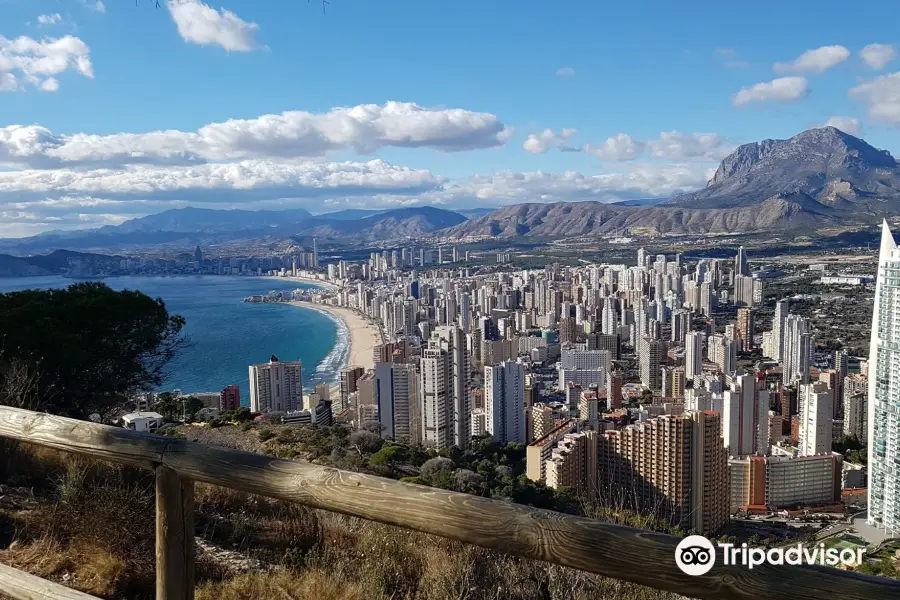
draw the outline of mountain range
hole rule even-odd
[[[422,236],[463,223],[466,217],[456,212],[425,206],[380,211],[350,210],[315,216],[303,209],[271,211],[219,210],[195,208],[172,209],[156,214],[130,220],[118,225],[89,230],[49,232],[28,238],[0,240],[0,250],[20,254],[57,249],[119,249],[163,245],[191,247],[198,245],[218,244],[240,240],[279,240],[293,237],[312,236],[327,238],[344,238],[366,242]]]
[[[517,205],[503,208],[482,217],[469,220],[447,231],[449,237],[530,235],[539,236],[609,234],[626,230],[660,234],[740,233],[779,230],[806,232],[817,229],[869,223],[900,212],[900,164],[886,151],[876,149],[860,139],[832,127],[807,130],[787,140],[770,140],[742,145],[722,161],[715,174],[704,189],[675,197],[651,207],[646,201],[606,204],[591,202]]]
[[[722,161],[706,188],[667,199],[640,199],[610,204],[589,202],[525,203],[495,209],[483,208],[454,211],[425,206],[386,210],[354,209],[316,216],[303,209],[272,211],[217,210],[194,208],[176,209],[93,230],[44,233],[30,238],[0,240],[0,251],[24,254],[64,248],[71,250],[98,249],[113,250],[166,244],[189,247],[245,240],[282,240],[299,236],[313,236],[355,243],[433,236],[455,239],[488,236],[563,236],[625,232],[656,234],[693,234],[780,231],[810,232],[817,229],[861,225],[900,212],[900,166],[888,151],[876,149],[860,139],[832,127],[811,129],[786,140],[767,140],[742,145]]]

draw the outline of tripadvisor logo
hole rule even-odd
[[[823,543],[810,547],[800,544],[785,547],[769,548],[750,547],[746,544],[719,543],[715,545],[704,536],[694,535],[683,538],[676,548],[675,555],[676,564],[686,575],[697,576],[703,575],[711,570],[716,561],[716,548],[721,549],[722,565],[741,565],[750,569],[762,565],[815,565],[835,567],[839,565],[852,566],[862,563],[865,549],[837,548],[826,548]]]

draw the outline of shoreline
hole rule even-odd
[[[290,281],[298,283],[303,283],[316,286],[323,289],[337,290],[341,288],[330,282],[322,280],[298,276],[282,276],[272,275],[264,277],[280,280]]]
[[[330,316],[343,322],[349,334],[349,345],[345,360],[340,368],[343,369],[349,366],[360,366],[367,370],[374,369],[375,365],[373,351],[375,346],[381,344],[382,340],[380,331],[360,314],[345,307],[340,307],[312,302],[295,300],[287,303],[294,306],[327,312]],[[336,386],[339,390],[340,373],[337,372],[338,381],[330,386],[333,391]]]

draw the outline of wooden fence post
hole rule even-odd
[[[194,485],[193,481],[180,478],[175,471],[163,465],[155,467],[156,479],[156,600],[194,600]]]

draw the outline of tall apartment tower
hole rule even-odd
[[[799,415],[800,419],[799,442],[799,456],[810,456],[831,452],[834,403],[834,389],[829,388],[826,383],[818,381],[810,384],[801,385],[799,389]]]
[[[721,425],[719,412],[697,411],[675,416],[664,416],[637,423],[618,431],[609,431],[598,438],[598,491],[603,502],[628,505],[643,511],[657,511],[657,516],[687,530],[695,530],[703,535],[713,534],[726,524],[729,511],[728,456],[720,433]]]
[[[724,392],[722,420],[724,442],[731,456],[744,456],[754,454],[766,454],[769,446],[768,408],[769,392],[758,388],[756,378],[752,373],[738,372],[731,377],[730,389]]]
[[[666,353],[666,346],[664,341],[658,340],[654,340],[646,336],[641,336],[638,341],[638,357],[640,378],[643,385],[653,391],[659,391],[662,387],[661,363]]]
[[[815,344],[808,319],[795,315],[788,315],[784,323],[784,332],[781,362],[783,366],[783,379],[785,386],[797,382],[804,384],[809,383],[810,375],[811,359]]]
[[[252,412],[280,412],[297,411],[303,409],[302,386],[302,366],[300,361],[292,362],[283,362],[273,355],[268,363],[249,365],[250,407]]]
[[[702,373],[704,333],[699,331],[688,332],[685,338],[685,376],[689,381]]]
[[[769,357],[780,362],[784,359],[784,354],[785,322],[789,312],[789,302],[786,298],[782,300],[777,301],[772,325],[772,333],[774,337],[774,355]]]
[[[334,407],[335,413],[339,413],[346,409],[350,408],[350,403],[349,401],[350,395],[358,391],[358,380],[365,374],[365,368],[358,366],[349,366],[341,370],[340,375],[340,405]]]
[[[377,363],[375,369],[375,378],[374,389],[379,421],[381,425],[383,436],[415,445],[421,443],[420,428],[421,424],[418,375],[414,364]]]
[[[735,276],[749,276],[750,272],[748,260],[744,249],[742,245],[738,250],[735,260],[735,265],[734,270]]]
[[[505,361],[496,365],[484,367],[484,396],[486,420],[486,430],[496,442],[503,444],[512,442],[529,443],[525,435],[526,428],[524,420],[525,371],[523,365],[513,361]]]
[[[882,227],[869,354],[868,395],[868,522],[885,530],[886,535],[892,536],[900,533],[900,472],[893,463],[900,454],[900,414],[896,409],[897,398],[900,398],[900,331],[896,327],[900,317],[900,259],[900,251],[885,221]]]
[[[423,422],[428,423],[423,431],[426,440],[440,448],[455,446],[461,449],[467,449],[471,435],[471,401],[469,389],[469,364],[464,332],[458,326],[442,326],[434,329],[428,344],[428,349],[422,352],[422,380],[423,400],[426,405],[423,415]],[[450,439],[443,439],[443,432],[446,427]],[[427,378],[425,372],[426,365],[430,371]],[[429,402],[438,402],[430,407]],[[429,437],[429,432],[436,437]]]
[[[748,308],[740,308],[737,312],[737,334],[741,341],[743,351],[747,352],[751,350],[754,344],[755,324],[755,310]]]

